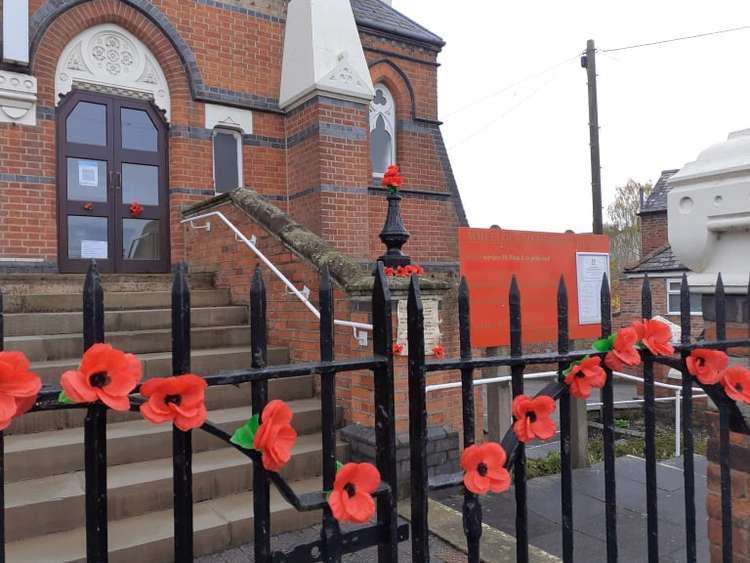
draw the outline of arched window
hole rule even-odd
[[[395,106],[392,94],[384,84],[377,84],[375,88],[375,95],[370,105],[371,158],[374,176],[382,177],[388,166],[395,163],[396,149],[396,139]]]

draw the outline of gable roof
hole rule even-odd
[[[662,171],[659,179],[655,185],[651,193],[642,207],[639,213],[644,213],[665,212],[667,209],[667,196],[670,190],[670,189],[667,183],[668,179],[678,171],[678,169],[671,169]]]
[[[625,269],[625,272],[631,274],[679,271],[684,271],[688,269],[674,256],[670,245],[664,245],[645,256],[637,263]]]
[[[442,48],[445,44],[442,38],[410,19],[381,0],[350,0],[356,23],[360,26],[429,44]]]

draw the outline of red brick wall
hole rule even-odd
[[[659,213],[645,214],[641,216],[641,246],[642,244],[641,256],[646,256],[655,250],[668,244],[667,221],[667,212],[661,212]]]
[[[232,232],[217,220],[212,220],[210,232],[183,227],[188,249],[180,258],[187,261],[191,272],[213,271],[217,273],[217,287],[230,287],[234,303],[248,303],[251,277],[260,261],[247,247],[237,243]],[[283,283],[267,269],[261,266],[267,292],[268,331],[269,345],[289,347],[292,362],[319,360],[319,325],[313,314],[293,295],[286,292]],[[319,274],[311,264],[288,249],[275,237],[232,204],[226,204],[218,208],[247,236],[256,235],[258,248],[278,267],[297,288],[308,287],[312,290],[310,300],[318,307]],[[337,376],[337,398],[344,411],[345,421],[374,426],[373,375],[369,372],[356,372]],[[462,428],[460,389],[428,393],[428,424],[433,425],[447,425],[454,429]],[[335,293],[335,318],[371,323],[370,295],[349,295],[336,286]],[[441,294],[442,343],[448,356],[458,355],[457,308],[456,296],[454,291]],[[396,432],[408,432],[408,373],[406,357],[395,357]],[[351,329],[341,327],[336,329],[336,354],[338,358],[366,357],[372,355],[372,339],[367,347],[358,346]],[[458,381],[458,373],[441,372],[428,375],[428,384]],[[483,420],[481,397],[478,389],[475,395],[477,431],[480,437]],[[394,339],[397,331],[397,308],[394,304]],[[406,294],[393,294],[393,300],[406,299]]]
[[[732,519],[732,562],[737,563],[750,563],[750,462],[750,436],[734,433],[730,433],[730,456],[728,461],[730,468]],[[712,563],[722,562],[722,527],[720,486],[721,486],[720,468],[718,454],[718,432],[714,425],[712,436],[709,441],[708,456],[706,508],[708,513],[708,530],[710,546],[710,559]]]

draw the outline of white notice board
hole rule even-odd
[[[610,259],[608,253],[585,252],[576,252],[577,289],[578,301],[578,321],[580,325],[591,324],[599,324],[601,320],[601,286],[604,273],[609,276],[609,265]]]

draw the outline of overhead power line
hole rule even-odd
[[[692,35],[676,37],[668,39],[650,42],[607,49],[599,49],[600,52],[607,53],[644,47],[654,46],[674,42],[685,40],[700,38],[722,34],[750,29],[750,25],[736,27]]]
[[[479,99],[475,100],[448,113],[441,117],[444,119],[476,106],[485,102],[528,81],[546,74],[565,64],[579,59],[580,55],[576,54],[544,69],[529,75],[519,80],[489,94]]]

